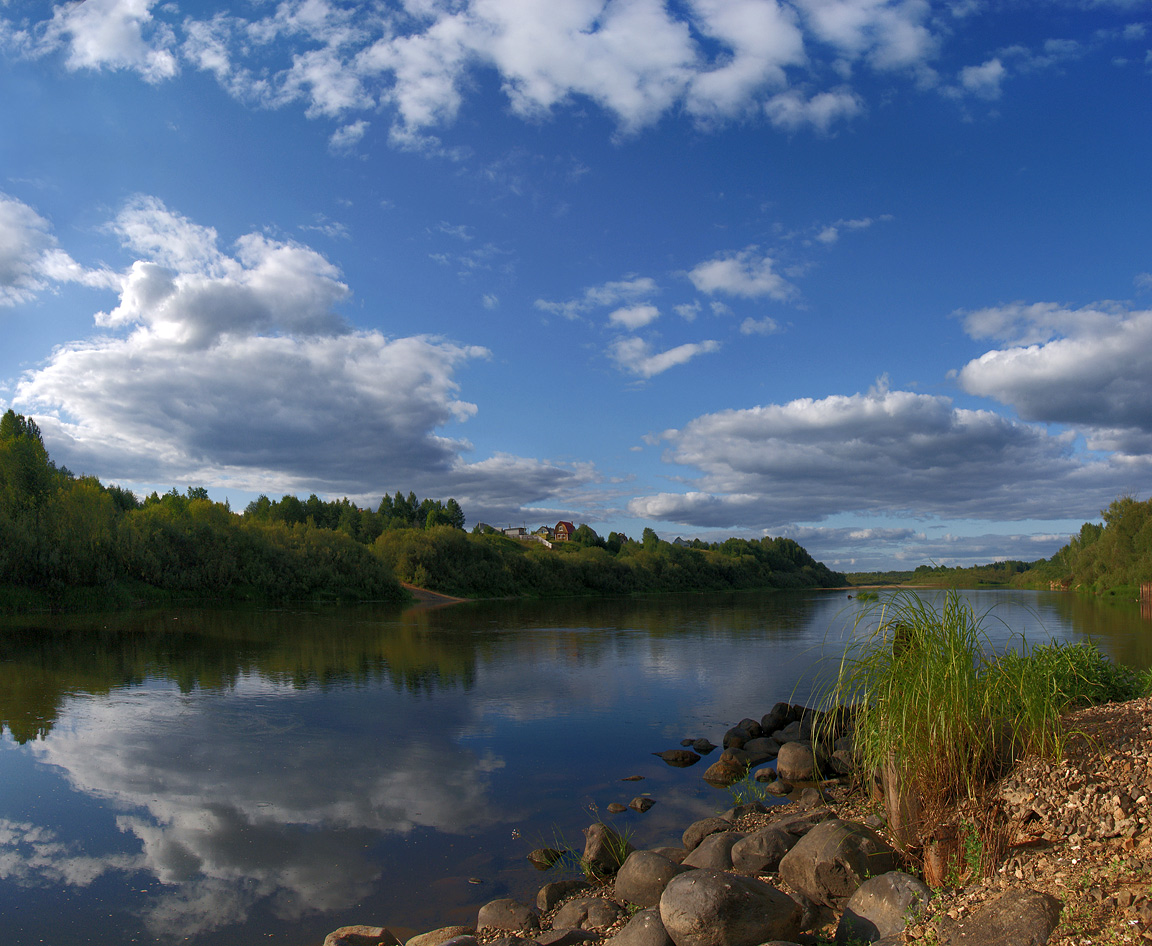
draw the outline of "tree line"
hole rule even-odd
[[[400,580],[463,597],[536,596],[843,586],[847,582],[788,538],[771,538],[676,545],[664,541],[649,527],[638,542],[616,531],[604,538],[582,523],[569,541],[551,549],[510,539],[479,524],[468,535],[464,512],[456,500],[419,499],[414,493],[385,495],[374,511],[349,501],[261,495],[237,515],[226,503],[213,502],[203,486],[152,494],[142,500],[130,491],[54,465],[35,421],[9,410],[0,419],[0,608],[114,606],[142,598],[181,597],[277,600],[317,598],[403,600]]]
[[[1102,522],[1086,522],[1075,536],[1049,559],[1036,562],[1026,571],[1013,580],[1013,584],[1023,587],[1056,587],[1098,592],[1111,590],[1134,589],[1152,581],[1152,500],[1139,501],[1130,496],[1122,496],[1111,503],[1101,514]]]
[[[1152,583],[1152,500],[1139,501],[1130,496],[1121,496],[1101,512],[1101,522],[1085,522],[1076,534],[1050,558],[1032,561],[1006,560],[967,567],[920,565],[914,571],[854,573],[847,576],[853,584],[951,585],[961,587],[976,587],[980,585],[1007,585],[1020,588],[1065,589],[1092,592],[1136,592],[1143,584]]]
[[[402,600],[406,595],[392,573],[369,548],[340,530],[319,528],[306,523],[235,515],[226,504],[212,502],[203,486],[139,499],[132,492],[88,476],[78,476],[52,463],[35,420],[7,411],[0,420],[0,603],[9,609],[119,605],[142,598],[184,597],[277,600],[320,598]]]
[[[492,531],[475,530],[470,534],[444,527],[421,531],[399,530],[384,533],[376,540],[375,549],[402,580],[461,597],[595,595],[784,588],[843,587],[846,578],[813,559],[796,541],[781,537],[750,540],[731,538],[719,543],[697,543],[695,548],[661,541],[653,529],[645,529],[641,541],[633,541],[623,534],[611,533],[606,540],[585,524],[576,529],[571,541],[554,544],[551,550],[538,543],[515,540]]]

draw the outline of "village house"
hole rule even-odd
[[[554,541],[561,542],[570,541],[576,529],[572,522],[566,521],[559,521],[556,526],[554,532]]]

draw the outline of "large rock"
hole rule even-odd
[[[750,737],[755,739],[765,734],[760,722],[746,716],[736,724],[736,728],[741,729],[749,733]]]
[[[909,920],[915,917],[932,896],[930,888],[920,880],[904,872],[893,871],[866,880],[847,901],[836,931],[836,943],[840,946],[875,941],[903,932]]]
[[[703,776],[704,780],[712,784],[720,786],[726,786],[740,780],[746,775],[748,768],[746,763],[738,762],[733,759],[722,756],[719,760],[708,767]],[[732,750],[726,750],[726,755]]]
[[[660,900],[660,918],[675,946],[756,946],[768,940],[792,938],[798,932],[801,913],[799,905],[788,896],[766,882],[721,871],[699,869],[677,876],[669,883]]]
[[[540,929],[539,915],[533,907],[515,900],[505,898],[489,902],[480,908],[477,919],[477,929],[488,928],[512,932],[526,932]]]
[[[622,931],[608,940],[611,946],[674,946],[661,920],[658,907],[651,907],[637,913]]]
[[[736,805],[722,813],[721,817],[726,819],[734,823],[739,819],[750,814],[768,814],[768,808],[761,802],[757,801],[753,801]]]
[[[576,892],[589,889],[591,885],[586,882],[578,880],[563,880],[547,884],[540,888],[537,894],[536,903],[537,908],[542,914],[551,910],[567,897]]]
[[[790,782],[807,781],[812,781],[818,778],[817,769],[818,760],[810,743],[798,742],[787,742],[780,746],[776,759],[776,770],[779,778]]]
[[[774,872],[778,870],[781,859],[797,844],[800,838],[777,825],[771,825],[753,832],[736,843],[731,850],[732,866],[741,873],[748,875]]]
[[[684,867],[654,851],[636,851],[631,854],[619,870],[615,882],[615,895],[617,899],[642,907],[652,907],[657,905],[663,891],[672,878],[690,868]]]
[[[781,744],[798,741],[802,740],[801,733],[801,724],[798,719],[791,722],[784,727],[770,734],[770,738]]]
[[[615,830],[601,822],[597,822],[588,827],[584,832],[586,843],[582,862],[587,870],[595,877],[603,878],[613,875],[635,848]]]
[[[963,919],[951,920],[946,917],[937,924],[940,946],[1041,946],[1048,941],[1059,920],[1062,904],[1056,897],[1037,891],[1024,889],[1009,891],[996,900],[989,902]]]
[[[688,826],[683,833],[682,840],[685,849],[690,852],[695,849],[706,836],[715,832],[732,830],[733,826],[731,822],[726,819],[717,816],[697,821]]]
[[[570,901],[560,908],[552,919],[553,928],[558,929],[570,928],[585,930],[604,930],[625,915],[625,910],[617,904],[604,898],[592,897],[578,899]]]
[[[741,748],[747,742],[754,738],[750,732],[740,727],[731,727],[724,735],[722,739],[722,745],[725,749],[732,748]]]
[[[779,868],[780,878],[792,888],[814,902],[839,910],[867,878],[889,872],[895,868],[895,852],[878,834],[863,825],[832,818],[822,822],[810,831],[782,858]]]
[[[699,845],[684,859],[683,866],[693,868],[704,868],[720,870],[729,870],[733,865],[732,852],[733,846],[746,836],[743,832],[725,831],[711,834],[703,839]]]
[[[361,925],[353,925],[340,928],[328,934],[325,939],[323,946],[399,946],[399,940],[386,928]]]
[[[778,702],[769,713],[764,715],[761,720],[762,731],[767,735],[777,731],[787,725],[792,720],[791,707],[788,703]]]
[[[763,828],[749,834],[732,848],[733,867],[742,873],[749,874],[770,873],[778,870],[781,859],[798,843],[799,839],[811,830],[815,825],[831,816],[829,809],[821,809],[802,812],[784,817]]]
[[[770,738],[766,737],[761,737],[748,741],[743,747],[744,751],[750,753],[753,757],[774,758],[778,752],[779,744]]]
[[[405,946],[440,946],[449,940],[457,937],[473,935],[477,931],[472,927],[458,925],[441,928],[414,936],[407,940]]]

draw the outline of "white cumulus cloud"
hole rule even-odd
[[[628,337],[615,340],[611,345],[609,351],[610,356],[622,370],[646,379],[661,373],[673,367],[686,363],[699,355],[717,351],[720,346],[719,342],[711,340],[695,343],[687,343],[662,351],[654,351],[649,341],[636,337]]]
[[[700,471],[683,493],[666,492],[634,499],[628,508],[636,516],[714,528],[768,528],[780,522],[812,521],[848,511],[985,519],[1047,518],[1092,515],[1115,495],[1132,473],[1130,468],[1085,460],[1074,455],[1072,439],[986,411],[956,409],[947,398],[887,389],[882,383],[866,394],[809,399],[703,415],[660,436],[667,445],[665,461]]]
[[[116,275],[104,269],[92,270],[82,267],[59,247],[50,223],[28,205],[0,191],[0,306],[12,306],[29,300],[55,283],[75,282],[98,288],[115,288],[120,284]]]
[[[1152,446],[1152,374],[1147,369],[1152,350],[1152,310],[1131,310],[1112,304],[1073,309],[1055,304],[1015,304],[965,314],[965,329],[975,338],[995,338],[1008,343],[969,362],[958,374],[964,390],[1009,404],[1025,419],[1073,426],[1088,433],[1093,446],[1146,456]]]
[[[743,250],[722,255],[699,264],[687,274],[697,290],[710,294],[721,292],[726,294],[748,298],[768,297],[781,301],[793,296],[795,287],[775,271],[775,263],[771,256],[761,253],[758,246],[750,246]]]

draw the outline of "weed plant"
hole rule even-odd
[[[861,771],[871,773],[894,767],[905,791],[914,793],[925,811],[941,811],[956,800],[978,797],[986,783],[1026,750],[1051,757],[1062,750],[1064,733],[1061,717],[1070,707],[1135,697],[1145,681],[1126,668],[1114,666],[1092,643],[1055,643],[997,655],[985,630],[986,615],[976,616],[970,604],[954,590],[948,593],[939,609],[910,592],[900,592],[858,615],[854,638],[841,663],[837,683],[825,698],[827,706],[855,705],[855,750]]]

